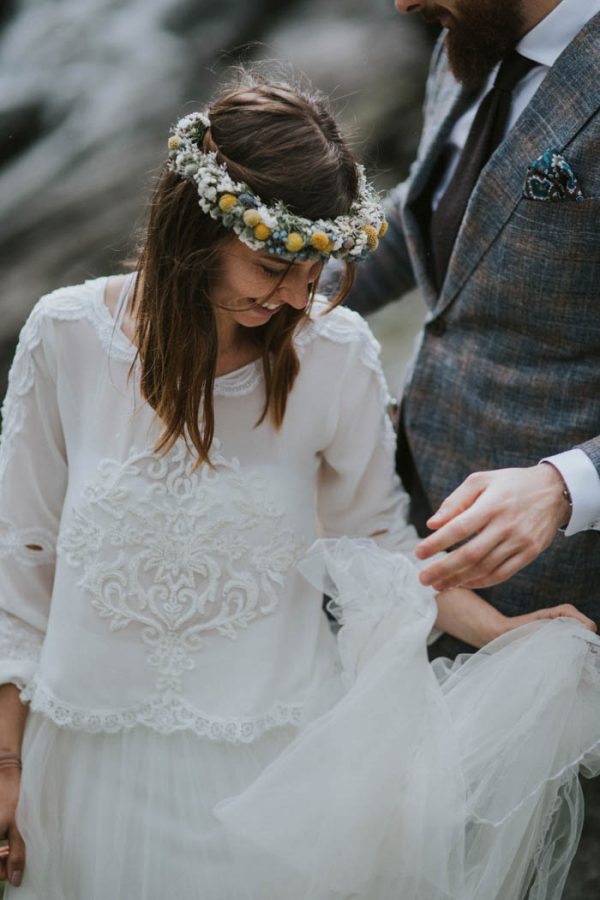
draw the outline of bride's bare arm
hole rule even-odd
[[[526,615],[510,617],[504,615],[472,591],[462,588],[454,588],[437,594],[438,613],[436,627],[470,645],[478,648],[512,629],[536,620],[563,617],[575,618],[591,631],[596,631],[596,624],[568,603],[550,608],[541,609]]]
[[[8,879],[13,886],[20,885],[25,864],[25,847],[23,839],[16,825],[15,817],[20,787],[20,769],[10,758],[20,759],[22,739],[28,708],[19,700],[19,689],[13,684],[0,685],[0,840],[8,840],[9,849],[8,856],[0,856],[0,880]]]

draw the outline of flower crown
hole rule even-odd
[[[219,163],[214,152],[205,152],[200,148],[205,134],[210,127],[210,121],[206,113],[192,113],[179,121],[172,129],[168,144],[169,152],[168,169],[196,185],[201,209],[224,226],[233,230],[240,240],[252,249],[278,255],[290,260],[309,259],[345,258],[357,262],[376,249],[388,226],[377,193],[367,182],[363,166],[357,166],[358,182],[358,194],[348,214],[331,219],[312,220],[293,214],[280,200],[268,206],[245,183],[233,181],[225,165]]]

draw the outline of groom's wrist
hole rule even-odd
[[[554,508],[556,512],[556,516],[557,528],[562,530],[568,527],[573,511],[573,505],[571,495],[568,487],[560,471],[554,466],[550,460],[543,460],[538,466],[545,469],[548,475],[548,483],[550,488],[554,494]]]
[[[566,537],[590,529],[600,530],[600,475],[591,458],[582,448],[578,447],[546,457],[542,460],[549,463],[559,472],[568,488],[573,502],[573,511],[565,532]]]

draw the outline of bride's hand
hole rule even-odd
[[[436,627],[474,647],[479,648],[506,633],[520,626],[536,621],[564,617],[573,618],[593,632],[597,631],[595,623],[570,604],[563,604],[544,609],[540,609],[528,614],[516,616],[506,616],[481,597],[470,590],[463,588],[456,588],[440,592],[436,598],[438,609]]]
[[[0,880],[8,880],[15,888],[21,884],[25,863],[25,843],[17,826],[15,817],[20,788],[20,770],[16,767],[0,768],[0,840],[8,840],[8,855],[3,855],[0,848]]]
[[[578,621],[589,630],[596,633],[597,629],[596,623],[580,612],[577,608],[570,604],[563,604],[549,608],[543,608],[528,614],[517,616],[505,617],[507,625],[506,632],[526,624],[536,621],[560,618],[561,617],[572,618]]]

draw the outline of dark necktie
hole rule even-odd
[[[460,157],[456,171],[431,218],[431,245],[438,289],[442,288],[453,249],[468,203],[482,170],[504,137],[510,115],[512,92],[520,80],[537,64],[514,51],[501,65],[493,87],[482,100]]]

